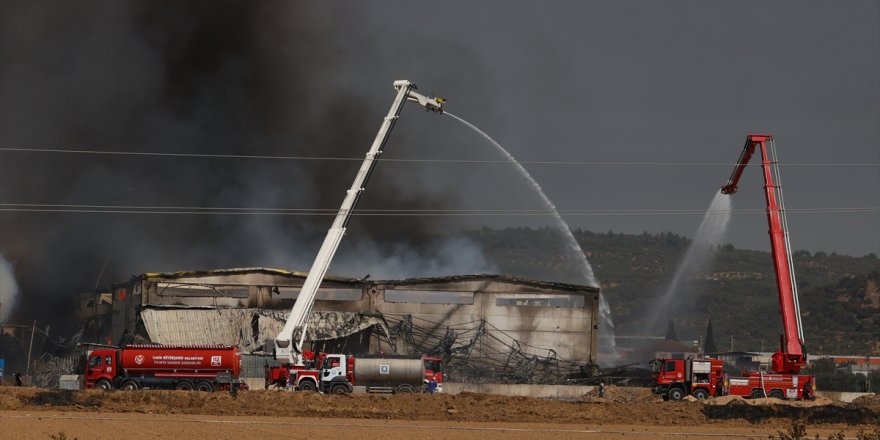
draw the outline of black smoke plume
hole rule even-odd
[[[375,102],[359,91],[358,72],[339,62],[347,56],[341,35],[329,35],[321,23],[329,19],[310,10],[310,3],[279,1],[95,1],[71,2],[3,1],[0,17],[0,145],[5,147],[292,156],[363,157],[393,96],[392,81],[399,78],[387,78],[387,100]],[[63,323],[72,314],[78,293],[127,279],[131,275],[152,271],[261,266],[307,270],[332,217],[0,212],[0,250],[13,265],[22,293],[18,320]],[[1,152],[0,159],[0,201],[7,203],[222,207],[337,208],[360,163],[356,162],[182,158]],[[435,239],[430,218],[356,218],[357,240],[340,250],[344,265],[334,264],[330,272],[354,276],[385,267],[387,277],[432,275],[471,243]],[[375,207],[406,209],[437,209],[451,202],[453,196],[416,197],[387,173],[376,173],[366,194]],[[452,270],[475,272],[486,269],[481,252],[470,249],[466,265]],[[351,20],[355,17],[331,17],[335,20]]]

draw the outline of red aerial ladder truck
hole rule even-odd
[[[743,377],[731,377],[726,380],[722,392],[751,398],[764,397],[774,397],[782,399],[815,399],[815,376],[800,374],[801,368],[806,365],[806,353],[789,236],[780,176],[773,135],[749,134],[744,148],[728,181],[721,189],[722,194],[732,195],[738,190],[738,184],[746,166],[756,150],[760,148],[772,255],[777,282],[777,291],[781,312],[783,328],[780,349],[772,355],[771,373],[760,372],[749,372]],[[671,363],[655,360],[654,365],[654,391],[668,398],[682,398],[691,388],[685,383],[677,384],[669,378],[685,377],[685,371],[664,371],[668,367],[686,369],[687,362]],[[674,388],[680,388],[686,392],[669,393]]]

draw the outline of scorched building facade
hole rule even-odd
[[[451,370],[463,380],[530,382],[552,381],[596,364],[599,317],[599,289],[592,287],[482,274],[397,280],[372,280],[327,276],[318,293],[307,337],[313,349],[355,354],[368,353],[425,354],[445,357]],[[127,282],[113,286],[112,333],[106,337],[115,344],[150,342],[164,344],[233,344],[250,353],[269,353],[274,337],[282,327],[307,274],[261,267],[204,271],[141,274]]]

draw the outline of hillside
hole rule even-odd
[[[663,296],[690,244],[690,239],[670,233],[631,235],[610,232],[600,233],[578,230],[575,235],[589,260],[611,308],[618,335],[663,335],[668,320],[673,320],[680,340],[697,340],[705,335],[707,319],[712,319],[716,344],[720,350],[769,351],[776,347],[781,330],[774,272],[770,252],[737,249],[730,245],[720,246],[708,255],[702,270],[689,275],[672,294],[669,304],[658,306],[657,298]],[[861,257],[799,251],[793,255],[808,350],[815,354],[880,354],[880,260],[873,254]],[[548,280],[578,282],[576,261],[559,254],[564,245],[562,235],[551,229],[510,228],[501,230],[484,229],[468,232],[469,236],[483,245],[486,253],[505,274]],[[655,324],[653,330],[645,328],[652,320]]]

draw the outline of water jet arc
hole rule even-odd
[[[566,237],[566,251],[579,262],[580,274],[586,284],[595,287],[599,286],[593,272],[592,268],[579,244],[575,238],[569,226],[558,212],[556,207],[543,191],[541,187],[521,164],[512,155],[490,136],[472,124],[461,118],[444,110],[444,114],[458,121],[473,130],[487,140],[515,166],[523,178],[527,180],[535,190],[552,215],[557,229]],[[600,292],[599,297],[600,331],[610,335],[610,350],[612,357],[616,357],[616,347],[614,333],[614,326],[610,308],[604,296]]]

